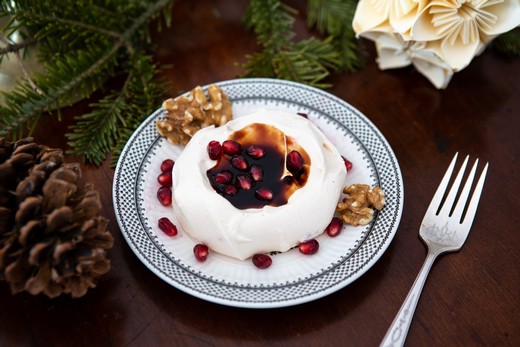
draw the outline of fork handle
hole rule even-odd
[[[430,269],[436,258],[441,253],[437,250],[429,250],[427,256],[417,277],[399,311],[382,341],[379,347],[403,346],[417,305],[419,298]]]

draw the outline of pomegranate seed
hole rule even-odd
[[[246,171],[248,168],[248,164],[246,160],[242,155],[240,155],[233,157],[231,160],[231,165],[235,168],[239,170]]]
[[[167,172],[162,172],[157,178],[157,180],[161,186],[165,186],[170,187],[172,186],[172,172],[170,171],[165,171]]]
[[[252,260],[253,264],[258,268],[263,269],[265,269],[272,265],[272,260],[270,256],[263,254],[255,254],[256,255],[253,255]]]
[[[223,142],[222,147],[223,153],[230,156],[234,156],[240,154],[242,151],[242,146],[237,142],[233,140],[227,140]]]
[[[257,199],[267,201],[269,201],[273,199],[273,195],[272,191],[268,188],[264,187],[261,187],[255,191],[255,195]]]
[[[299,250],[302,254],[309,255],[315,254],[318,250],[319,248],[319,244],[317,240],[313,239],[305,241],[299,244]]]
[[[202,262],[206,261],[209,251],[208,246],[203,244],[196,244],[193,249],[194,254],[196,259],[201,262]]]
[[[214,140],[210,141],[207,147],[207,151],[210,158],[210,159],[214,160],[218,160],[222,154],[222,147],[220,143],[217,141]]]
[[[303,158],[299,152],[294,150],[287,155],[287,161],[286,165],[288,170],[292,173],[296,173],[300,171],[303,167]]]
[[[335,237],[340,234],[341,230],[342,230],[343,222],[340,218],[336,217],[333,217],[331,221],[325,230],[329,237]]]
[[[308,119],[308,115],[307,114],[302,112],[298,112],[297,114],[307,119]]]
[[[232,185],[226,185],[223,190],[225,194],[229,196],[233,196],[237,194],[238,191],[236,187]]]
[[[226,170],[224,170],[220,172],[215,176],[215,181],[218,183],[223,184],[225,184],[230,183],[233,177],[232,173]]]
[[[262,169],[258,164],[257,166],[256,164],[251,166],[250,171],[251,177],[252,177],[254,181],[261,181],[263,177],[263,173]]]
[[[353,165],[351,162],[344,157],[342,156],[347,171],[350,171],[352,169]]]
[[[171,171],[174,165],[174,161],[170,159],[165,159],[161,164],[161,171],[164,172]]]
[[[237,176],[237,183],[240,188],[244,190],[248,190],[251,189],[252,185],[251,178],[247,175],[243,174]]]
[[[163,231],[166,235],[170,236],[174,236],[177,235],[177,228],[167,217],[163,217],[158,220],[158,225],[159,229]]]
[[[157,193],[157,197],[160,203],[164,206],[168,206],[172,204],[172,192],[170,188],[166,186],[162,186],[158,189]]]
[[[246,151],[249,156],[254,159],[259,159],[263,157],[264,157],[265,153],[264,149],[262,147],[254,145],[250,145],[252,146],[247,147]]]

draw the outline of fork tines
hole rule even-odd
[[[469,229],[473,221],[481,194],[488,168],[488,162],[485,166],[476,185],[469,204],[466,203],[471,190],[477,167],[479,160],[476,159],[460,195],[457,197],[459,190],[469,158],[469,156],[466,157],[445,199],[443,200],[446,191],[458,157],[458,153],[456,153],[441,182],[432,200],[428,209],[428,213],[432,212],[440,217],[453,217]],[[466,212],[464,212],[467,204]]]

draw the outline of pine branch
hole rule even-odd
[[[64,25],[75,28],[79,29],[80,31],[85,30],[89,31],[93,33],[97,33],[102,35],[116,38],[120,38],[121,35],[116,31],[109,30],[102,28],[97,25],[85,23],[77,20],[71,20],[63,18],[60,18],[56,16],[52,16],[46,17],[48,16],[37,15],[38,19],[44,22],[56,22],[57,25]]]
[[[272,61],[273,57],[267,50],[249,55],[246,55],[247,62],[241,66],[245,69],[245,73],[241,76],[246,78],[253,77],[276,77],[275,71],[273,69],[273,65]]]
[[[322,88],[331,86],[321,81],[329,75],[331,71],[337,70],[341,64],[338,53],[335,49],[331,38],[324,41],[313,38],[296,42],[291,41],[295,35],[292,29],[294,22],[293,16],[298,12],[277,0],[252,0],[246,12],[245,21],[247,27],[254,30],[259,44],[263,48],[261,52],[245,56],[249,60],[243,66],[246,70],[242,77],[276,77],[299,82]]]
[[[128,75],[127,82],[121,91],[108,94],[92,106],[92,112],[76,118],[77,123],[68,135],[74,152],[82,154],[88,160],[99,164],[120,139],[119,129],[135,123],[122,118],[123,113],[128,117],[128,110],[139,112],[139,117],[146,116],[160,93],[153,87],[161,84],[153,81],[156,70],[150,59],[144,55],[149,43],[148,22],[162,14],[167,24],[169,20],[163,9],[170,7],[174,0],[161,0],[151,3],[134,0],[116,0],[103,2],[103,7],[89,2],[79,4],[65,0],[53,1],[16,0],[0,3],[0,15],[8,15],[14,18],[4,29],[7,33],[16,32],[22,25],[28,28],[32,39],[37,41],[41,59],[53,62],[45,65],[45,73],[34,76],[33,81],[42,93],[36,92],[26,80],[22,79],[10,94],[1,94],[4,103],[0,108],[0,136],[21,130],[22,125],[34,123],[43,113],[60,106],[73,103],[79,99],[89,97],[93,92],[102,88],[110,77],[122,73]],[[135,77],[135,67],[127,61],[145,61],[154,68],[151,75]],[[146,107],[135,108],[132,98],[141,99],[144,93]],[[142,94],[134,92],[139,87]],[[152,103],[151,93],[155,98]]]
[[[90,105],[93,109],[92,113],[76,117],[77,123],[69,128],[72,132],[65,134],[69,140],[69,145],[74,149],[69,152],[81,155],[87,160],[97,165],[101,164],[102,160],[113,150],[112,164],[114,167],[125,144],[133,132],[155,109],[159,100],[164,94],[163,82],[158,76],[158,70],[151,57],[136,53],[131,59],[128,69],[129,73],[122,88],[109,94],[97,103]],[[97,138],[96,142],[93,145],[92,138]]]
[[[251,0],[246,12],[244,21],[247,29],[253,29],[258,39],[258,43],[264,47],[266,51],[273,55],[287,45],[294,36],[294,33],[291,31],[294,21],[293,15],[297,14],[297,11],[278,0]]]
[[[329,75],[328,71],[322,65],[315,61],[302,59],[298,52],[289,52],[285,51],[278,54],[273,62],[276,67],[276,72],[278,77],[285,79],[304,83],[321,88],[325,88],[331,86],[328,84],[320,83],[320,81]]]
[[[336,70],[340,64],[337,52],[331,44],[331,39],[320,41],[314,38],[309,39],[301,41],[291,46],[290,50],[280,52],[275,58],[273,62],[278,76],[282,78],[308,84],[314,86],[321,88],[327,88],[332,85],[320,82],[330,74],[329,70]]]
[[[45,69],[49,75],[39,74],[34,78],[34,82],[40,89],[42,93],[35,92],[28,83],[24,80],[18,84],[14,91],[10,93],[2,93],[4,105],[0,107],[0,112],[3,116],[0,135],[6,135],[17,128],[25,122],[55,107],[59,108],[63,104],[71,104],[79,97],[87,97],[101,86],[107,77],[106,72],[111,74],[116,63],[114,55],[120,47],[114,46],[106,52],[98,47],[90,51],[74,52],[66,56],[59,57],[51,64],[46,64]],[[79,74],[74,73],[81,70]]]
[[[341,62],[338,71],[355,71],[363,65],[357,39],[351,23],[352,23],[357,4],[357,0],[309,0],[308,9],[307,25],[311,28],[315,26],[319,33],[333,36],[332,43],[340,56]]]
[[[24,49],[35,44],[36,40],[34,39],[30,39],[17,43],[11,43],[7,42],[6,46],[0,49],[0,62],[2,61],[1,60],[6,54],[20,52]]]
[[[165,89],[164,86],[164,81],[158,77],[158,69],[156,65],[152,63],[151,57],[147,56],[139,56],[134,59],[131,67],[130,78],[130,82],[127,91],[127,99],[132,100],[125,115],[125,122],[119,129],[118,139],[113,150],[112,165],[114,168],[125,145],[135,130],[156,108],[158,100],[163,98]]]
[[[309,27],[316,27],[318,33],[330,36],[324,41],[314,38],[295,42],[291,41],[296,34],[292,31],[296,11],[278,0],[252,0],[246,12],[245,21],[247,28],[254,30],[259,44],[262,48],[261,52],[246,56],[247,62],[241,66],[246,70],[242,77],[277,77],[304,83],[322,88],[330,87],[330,85],[321,81],[332,73],[343,70],[354,71],[360,64],[359,53],[357,47],[357,41],[351,25],[357,1],[353,0],[309,0],[307,22]]]
[[[311,38],[306,40],[303,40],[293,45],[293,50],[304,56],[306,60],[312,61],[317,63],[331,70],[336,70],[340,66],[341,62],[336,51],[332,43],[332,37],[329,37],[327,40],[321,41],[315,38]]]
[[[336,48],[339,53],[341,63],[340,67],[337,72],[344,71],[352,72],[356,71],[361,68],[365,64],[362,58],[361,49],[357,40],[355,34],[352,30],[343,30],[339,36],[335,36],[332,43]]]
[[[351,22],[347,22],[349,18],[349,14],[351,11],[350,1],[340,0],[308,0],[307,19],[307,27],[313,27],[315,26],[320,34],[327,34],[337,36],[339,36],[343,30],[343,26],[347,23],[350,24]]]
[[[518,27],[510,31],[499,36],[492,41],[492,45],[493,49],[503,55],[511,57],[516,57],[520,56],[520,30]]]
[[[88,161],[93,163],[99,165],[112,149],[118,138],[119,128],[119,124],[126,124],[125,119],[123,115],[127,106],[127,102],[125,96],[128,85],[130,79],[128,77],[124,85],[121,90],[105,95],[99,102],[88,105],[92,108],[92,112],[75,117],[76,124],[71,126],[72,133],[65,134],[69,140],[68,144],[73,148],[70,153],[80,154]],[[95,137],[96,141],[92,141]]]

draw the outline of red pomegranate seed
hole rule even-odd
[[[236,187],[232,185],[226,185],[223,190],[225,194],[229,196],[233,196],[237,194],[238,191]]]
[[[303,158],[299,152],[294,150],[287,155],[287,160],[286,165],[288,170],[292,173],[296,173],[300,171],[303,167]]]
[[[224,170],[220,172],[215,176],[215,181],[218,183],[223,184],[225,184],[230,183],[233,177],[232,173],[226,170]]]
[[[251,177],[252,177],[254,181],[261,181],[263,177],[263,172],[262,168],[258,165],[257,166],[256,164],[251,166],[250,171]]]
[[[161,164],[161,171],[164,172],[171,171],[174,165],[174,161],[170,159],[165,159]]]
[[[256,267],[261,269],[265,269],[271,266],[272,262],[272,260],[270,256],[263,254],[256,254],[252,257],[252,261],[253,263]]]
[[[166,186],[162,186],[158,189],[157,193],[157,197],[159,201],[163,206],[167,206],[171,205],[172,201],[172,192],[170,188]]]
[[[209,142],[207,146],[207,151],[210,158],[210,159],[214,160],[218,160],[222,154],[222,147],[220,143],[217,141],[213,140]]]
[[[353,165],[351,162],[344,157],[342,156],[347,171],[350,171],[352,169]]]
[[[342,230],[343,222],[340,218],[336,217],[333,217],[331,221],[325,230],[329,237],[335,237],[340,234],[341,230]]]
[[[167,217],[163,217],[158,220],[158,225],[159,229],[163,231],[166,235],[170,236],[174,236],[177,235],[177,228]]]
[[[297,114],[307,119],[308,119],[308,115],[307,114],[302,112],[298,112]]]
[[[246,160],[242,155],[240,155],[233,157],[231,160],[231,165],[235,168],[242,171],[246,171],[248,168],[248,164]]]
[[[237,176],[237,184],[240,188],[244,190],[248,190],[251,189],[252,185],[251,178],[247,175],[243,174]]]
[[[223,153],[230,156],[234,156],[240,154],[242,151],[242,146],[237,142],[233,140],[227,140],[222,143],[222,147]]]
[[[246,151],[249,156],[254,159],[259,159],[263,157],[264,157],[265,153],[264,149],[262,147],[254,145],[252,145],[247,147]]]
[[[162,172],[157,178],[157,180],[161,186],[166,186],[171,187],[172,185],[172,172],[170,171],[165,171],[167,172]]]
[[[299,244],[299,250],[302,254],[309,255],[315,254],[318,250],[319,248],[319,244],[317,240],[313,239],[305,241]]]
[[[208,246],[203,244],[196,244],[193,249],[194,254],[196,259],[201,262],[202,262],[206,261],[209,251]]]
[[[255,192],[255,194],[256,198],[260,200],[269,201],[273,199],[273,195],[272,191],[268,188],[264,187],[259,187]]]

